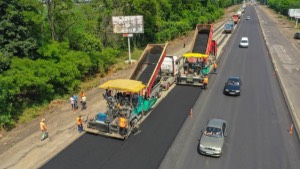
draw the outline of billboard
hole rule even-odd
[[[114,16],[112,17],[113,31],[115,33],[130,33],[128,34],[135,33],[144,33],[143,16],[139,15],[137,16]]]
[[[288,13],[290,17],[292,17],[299,18],[300,16],[300,9],[289,9]]]

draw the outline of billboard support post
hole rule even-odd
[[[128,35],[128,51],[129,59],[129,63],[132,64],[131,58],[131,54],[130,43],[130,37]]]
[[[124,61],[129,63],[132,64],[131,53],[130,42],[130,38],[133,37],[133,34],[142,33],[144,33],[143,18],[143,16],[142,15],[139,15],[135,16],[114,16],[112,17],[113,31],[115,33],[123,34],[123,37],[127,37],[128,39],[128,54],[129,60]]]
[[[130,38],[131,37],[133,37],[133,34],[130,34],[127,33],[123,34],[123,37],[127,37],[128,39],[128,61],[131,65],[132,64],[131,53]]]

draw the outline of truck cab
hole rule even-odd
[[[162,64],[161,69],[162,83],[161,85],[163,90],[168,90],[171,85],[175,82],[176,76],[178,72],[178,57],[176,56],[171,55],[167,55],[164,59],[163,63]]]

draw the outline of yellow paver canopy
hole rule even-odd
[[[192,57],[197,58],[207,58],[208,56],[209,55],[198,53],[187,53],[183,55],[183,57],[188,58]]]
[[[112,80],[108,81],[101,85],[99,87],[103,89],[111,89],[118,90],[126,92],[138,92],[145,88],[145,86],[142,82],[134,80],[124,79],[115,79],[117,80]]]

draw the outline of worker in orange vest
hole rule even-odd
[[[207,87],[209,80],[207,76],[204,76],[203,81],[203,89],[205,89],[206,91]]]
[[[40,123],[40,129],[42,133],[41,141],[42,141],[48,137],[47,128],[46,124],[45,123],[45,119],[43,118]]]
[[[82,116],[78,116],[76,119],[76,123],[78,128],[78,132],[81,133],[83,130],[83,123],[81,117]]]
[[[214,72],[216,75],[217,71],[217,63],[215,61],[213,65]]]
[[[124,117],[120,117],[119,120],[120,133],[121,135],[125,135],[127,131],[126,132],[127,124],[127,119]]]

